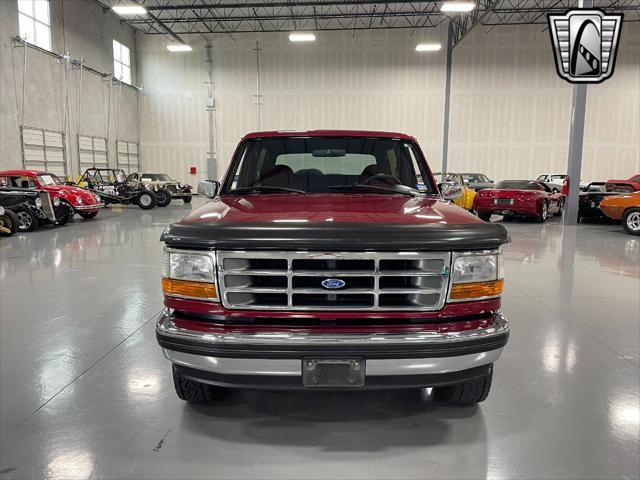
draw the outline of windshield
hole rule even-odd
[[[38,182],[42,185],[59,185],[63,182],[60,181],[56,175],[49,173],[45,174],[38,175]]]
[[[166,174],[143,174],[141,178],[142,183],[143,182],[156,181],[163,181],[167,182],[169,181],[173,181],[171,177]]]
[[[527,181],[514,181],[510,180],[508,181],[501,181],[497,183],[495,187],[496,189],[519,190],[544,190],[537,182]]]
[[[435,179],[436,178],[437,183],[447,182],[454,183],[459,185],[461,183],[460,178],[460,176],[456,174],[451,174],[451,173],[443,175],[443,174],[439,172],[434,174]]]
[[[490,182],[487,176],[482,174],[462,174],[462,176],[465,182],[470,183],[490,183]]]
[[[240,147],[227,177],[223,193],[250,193],[251,188],[261,193],[276,192],[321,193],[325,192],[344,193],[358,189],[358,193],[388,193],[412,191],[436,193],[434,186],[430,184],[425,164],[415,145],[410,141],[385,138],[345,137],[273,137],[245,141]]]

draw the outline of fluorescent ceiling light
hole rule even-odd
[[[311,42],[316,40],[316,38],[315,34],[311,33],[291,33],[289,36],[289,40],[292,42]]]
[[[447,13],[447,12],[460,13],[469,12],[475,8],[475,3],[467,1],[448,1],[450,2],[445,2],[441,4],[440,11]]]
[[[441,50],[442,46],[438,43],[421,43],[423,44],[418,44],[415,49],[416,51],[421,52],[433,52]]]
[[[146,15],[147,11],[144,7],[139,5],[123,4],[112,6],[112,10],[116,13],[120,15],[126,16],[133,15]]]
[[[187,52],[192,51],[192,47],[190,45],[184,44],[168,44],[166,48],[171,52]]]

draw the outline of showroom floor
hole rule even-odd
[[[435,405],[423,391],[393,391],[378,393],[308,393],[236,392],[218,406],[193,407],[179,401],[174,392],[169,367],[155,341],[153,320],[161,308],[159,235],[166,223],[180,218],[192,206],[176,203],[166,209],[108,208],[93,221],[76,221],[60,228],[0,239],[0,361],[0,478],[456,478],[639,478],[640,239],[625,234],[619,225],[583,225],[567,228],[556,218],[546,224],[506,223],[514,241],[506,247],[506,290],[503,309],[512,323],[511,340],[496,367],[492,394],[479,408],[459,409]]]

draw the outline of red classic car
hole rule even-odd
[[[99,196],[80,188],[63,184],[62,182],[55,174],[44,171],[30,170],[6,170],[0,172],[0,185],[41,190],[48,191],[53,202],[59,201],[67,203],[72,209],[74,213],[78,213],[82,218],[89,219],[95,217],[100,209],[104,206]]]
[[[563,211],[565,198],[563,193],[555,192],[543,182],[524,180],[507,180],[496,183],[495,188],[483,190],[477,193],[473,207],[481,219],[488,221],[492,214],[502,215],[507,219],[515,217],[533,217],[539,222],[544,222],[551,213],[561,217]]]
[[[609,180],[608,179],[607,184],[625,184],[630,185],[632,186],[634,191],[636,191],[640,190],[640,174],[637,174],[625,180]]]

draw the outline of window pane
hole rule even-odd
[[[33,16],[34,15],[33,10],[33,0],[18,0],[18,8],[19,12],[25,13],[29,15],[29,16]]]
[[[121,61],[121,51],[120,47],[121,45],[115,40],[113,40],[113,46],[114,60]]]
[[[42,48],[49,50],[51,49],[50,34],[50,28],[46,25],[39,22],[35,22],[35,26],[36,30],[35,35],[35,41],[36,45]]]
[[[130,67],[122,65],[122,81],[127,82],[125,83],[131,84],[131,74]]]
[[[121,65],[118,61],[114,61],[114,77],[117,79],[121,79],[122,72]]]
[[[130,66],[130,52],[129,48],[123,45],[121,47],[122,54],[121,55],[121,62],[125,65]]]
[[[35,0],[34,4],[35,8],[35,18],[39,21],[48,25],[50,25],[49,10],[49,0]]]
[[[29,42],[34,42],[34,23],[32,19],[23,14],[19,14],[19,19],[20,37],[25,40]]]

